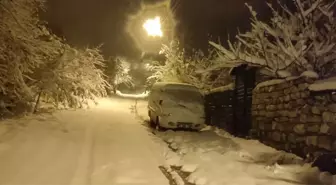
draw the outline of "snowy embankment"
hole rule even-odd
[[[169,144],[171,151],[166,152],[166,161],[165,168],[173,173],[171,175],[176,177],[176,184],[186,184],[170,169],[173,167],[179,167],[184,172],[190,174],[187,178],[188,184],[205,185],[230,185],[245,184],[249,185],[288,184],[317,184],[336,185],[336,177],[324,172],[322,174],[317,168],[313,168],[295,155],[276,150],[261,143],[255,140],[248,140],[236,138],[221,130],[209,127],[208,129],[199,133],[193,132],[176,132],[172,131],[162,132],[158,132],[155,134]],[[334,183],[331,182],[334,178]]]
[[[125,98],[140,99],[146,99],[148,97],[149,93],[149,91],[146,91],[140,94],[125,94],[121,92],[118,90],[117,89],[116,94],[117,96]]]

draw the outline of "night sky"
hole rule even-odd
[[[102,49],[103,53],[106,57],[119,55],[134,58],[138,58],[141,54],[141,49],[137,48],[132,37],[126,30],[127,21],[129,16],[138,12],[140,8],[140,0],[48,0],[48,7],[45,17],[54,33],[67,39],[69,43],[75,46],[95,46],[103,43]],[[237,26],[242,31],[249,27],[249,13],[244,3],[246,2],[253,6],[259,13],[261,18],[265,18],[270,13],[266,7],[265,1],[259,0],[171,0],[171,6],[176,24],[175,32],[182,45],[187,48],[199,48],[204,49],[208,47],[209,34],[217,41],[219,36],[224,45],[228,35],[232,37],[237,33]],[[159,2],[159,0],[143,0],[144,3],[151,4]],[[282,0],[286,2],[291,0]]]

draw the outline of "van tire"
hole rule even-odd
[[[160,119],[158,116],[156,119],[156,129],[159,131],[163,131],[163,132],[167,130],[167,129],[161,126],[160,125]]]
[[[152,119],[150,111],[149,112],[149,126],[152,128],[156,128],[156,122]]]

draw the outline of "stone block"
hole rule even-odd
[[[332,93],[331,96],[331,100],[336,103],[336,93]]]
[[[293,100],[289,102],[289,108],[290,110],[300,107],[297,103],[296,100]]]
[[[314,124],[316,125],[307,125],[307,132],[313,133],[317,133],[320,132],[320,125],[318,124]]]
[[[300,110],[301,114],[309,114],[311,111],[311,106],[307,104],[303,106]]]
[[[296,93],[291,93],[290,96],[291,100],[296,100]]]
[[[285,97],[284,95],[284,100],[287,102],[289,102],[291,99],[290,95],[286,95]]]
[[[331,112],[336,113],[336,105],[334,102],[333,104],[329,104],[327,107],[327,109]]]
[[[284,103],[284,97],[283,96],[278,98],[280,100],[278,101],[282,103],[283,101]]]
[[[300,118],[300,122],[305,123],[321,123],[322,121],[322,117],[318,115],[301,114]]]
[[[304,124],[298,124],[294,126],[294,129],[293,129],[296,134],[302,135],[306,133],[306,129]]]
[[[330,124],[330,129],[329,127],[328,133],[330,134],[336,138],[336,124]]]
[[[332,146],[332,142],[331,137],[327,136],[319,136],[318,139],[318,147],[323,148],[329,150],[331,150]]]
[[[282,132],[285,131],[285,125],[283,124],[279,123],[277,124],[275,129]]]
[[[289,137],[287,138],[290,143],[296,143],[296,138],[295,134],[291,133],[287,136]]]
[[[262,110],[260,110],[259,113],[260,116],[265,116],[266,115],[266,111]]]
[[[311,112],[314,114],[321,115],[322,113],[320,109],[316,106],[314,106],[311,108]]]
[[[279,132],[273,132],[272,135],[272,139],[275,141],[279,141],[277,142],[281,141],[281,133]]]
[[[301,96],[300,94],[301,98],[308,98],[310,94],[310,92],[308,91],[305,91],[301,92]]]
[[[289,108],[290,110],[290,105],[291,104],[287,103],[282,104],[284,105],[284,109],[288,110]]]
[[[283,90],[283,91],[285,95],[289,95],[291,92],[290,88],[287,88]]]
[[[265,91],[270,92],[276,91],[275,90],[275,86],[269,86],[267,90]]]
[[[330,129],[330,127],[327,123],[323,123],[321,126],[320,130],[319,131],[320,133],[325,134],[329,133]]]
[[[288,122],[289,120],[289,118],[287,117],[279,117],[274,119],[276,120],[275,121],[284,123],[282,122]]]
[[[266,115],[264,115],[268,118],[272,118],[276,116],[276,112],[266,112]]]
[[[258,105],[257,106],[257,110],[264,110],[265,109],[265,105],[264,104],[260,104]]]
[[[299,91],[298,87],[294,86],[293,86],[290,88],[290,92],[293,93],[299,92]]]
[[[322,118],[324,123],[332,123],[332,124],[336,123],[336,114],[331,112],[323,112],[322,114]]]
[[[269,104],[272,103],[272,99],[270,98],[265,98],[264,101],[265,104]]]
[[[276,105],[268,105],[267,107],[266,105],[266,110],[271,111],[277,110],[276,109]]]
[[[317,136],[307,136],[306,139],[306,143],[305,141],[306,145],[311,146],[317,146],[317,142],[318,138]]]
[[[301,98],[301,94],[302,93],[298,92],[296,94],[295,92],[295,96],[297,99]]]
[[[284,104],[281,104],[281,103],[277,105],[277,109],[280,110],[284,109]]]
[[[300,98],[296,99],[296,104],[301,106],[306,104],[306,101],[304,99]]]
[[[298,89],[301,91],[306,90],[309,86],[311,84],[306,83],[302,83],[298,85]]]
[[[288,111],[288,115],[286,115],[290,118],[293,118],[298,117],[298,112],[295,110],[291,111]]]
[[[307,104],[312,106],[315,105],[316,101],[312,98],[307,98],[306,100]]]
[[[292,133],[295,125],[297,124],[287,123],[287,124],[283,124],[283,132],[288,133]]]

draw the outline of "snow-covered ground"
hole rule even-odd
[[[241,184],[254,185],[262,185],[273,184],[277,185],[292,184],[322,184],[319,179],[320,174],[323,180],[327,184],[331,184],[332,175],[321,174],[317,168],[311,168],[309,164],[305,164],[300,158],[288,153],[277,151],[254,140],[246,140],[233,137],[222,131],[211,128],[200,133],[166,131],[168,132],[157,132],[156,134],[170,145],[171,149],[177,152],[171,152],[166,155],[166,164],[169,166],[178,166],[182,167],[182,171],[187,172],[192,174],[188,177],[188,182],[199,185],[237,185]]]
[[[200,132],[194,132],[172,131],[160,132],[156,131],[155,135],[162,139],[169,145],[171,150],[165,151],[165,156],[166,160],[165,165],[166,169],[171,172],[173,176],[177,176],[172,167],[181,167],[182,171],[191,175],[186,179],[190,184],[205,185],[238,185],[242,184],[251,185],[265,185],[272,184],[277,185],[314,184],[336,185],[336,177],[328,173],[321,173],[316,167],[314,168],[295,155],[273,149],[255,140],[248,140],[234,137],[222,130],[210,127]],[[145,104],[140,102],[137,106],[142,119],[146,119]],[[177,177],[176,180],[179,185],[187,184]],[[334,184],[332,182],[334,178]]]
[[[233,137],[221,130],[209,128],[201,132],[153,132],[144,125],[144,121],[147,117],[146,101],[138,99],[136,105],[134,100],[120,99],[107,99],[100,101],[99,106],[88,110],[62,111],[53,114],[32,116],[14,120],[3,121],[0,125],[0,184],[7,185],[54,185],[58,184],[67,185],[152,185],[169,185],[168,180],[160,170],[160,165],[164,167],[176,181],[178,185],[188,184],[207,185],[238,185],[242,184],[255,185],[277,184],[281,185],[294,184],[322,184],[331,185],[334,177],[326,173],[320,173],[317,168],[312,168],[296,156],[273,149],[253,140],[246,140]],[[182,178],[181,171],[189,176]],[[181,167],[178,172],[175,167]]]
[[[141,123],[131,112],[130,107],[135,100],[117,99],[108,99],[100,102],[99,106],[89,110],[63,111],[48,115],[33,116],[19,119],[0,122],[0,184],[7,185],[82,185],[90,184],[96,185],[149,185],[153,184],[160,185],[169,185],[168,181],[158,167],[164,163],[163,148],[157,138],[152,137]]]

